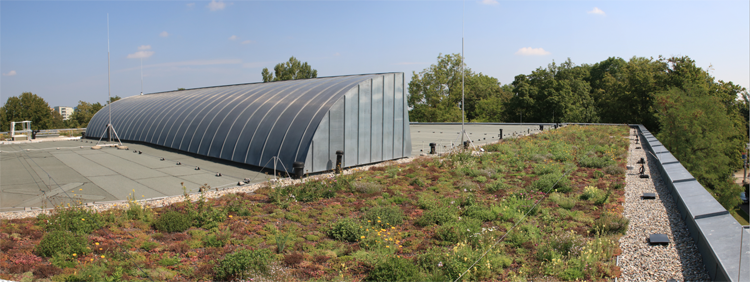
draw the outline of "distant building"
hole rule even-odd
[[[74,112],[74,108],[72,107],[56,106],[55,108],[54,106],[54,111],[60,113],[63,118],[63,120],[68,120],[70,117]]]

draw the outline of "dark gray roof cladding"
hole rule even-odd
[[[123,140],[144,142],[189,152],[263,167],[273,165],[268,160],[277,155],[283,165],[290,169],[294,161],[305,161],[311,140],[320,122],[330,107],[350,89],[377,75],[373,74],[247,84],[202,88],[128,97],[111,104],[94,115],[87,128],[87,135],[92,138],[104,135],[108,118],[108,107],[112,106],[112,123],[119,136]]]

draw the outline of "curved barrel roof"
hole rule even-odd
[[[335,102],[345,95],[348,90],[377,75],[372,74],[246,84],[213,87],[174,91],[128,97],[108,105],[93,116],[87,128],[87,136],[93,138],[103,136],[108,122],[108,107],[111,107],[112,124],[121,140],[144,142],[202,155],[263,167],[274,164],[270,161],[275,155],[288,169],[294,161],[305,161],[311,140],[321,120]]]

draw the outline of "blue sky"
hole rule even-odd
[[[413,70],[419,72],[435,62],[438,54],[461,53],[462,8],[465,4],[465,54],[468,67],[499,79],[502,84],[511,83],[515,75],[529,73],[538,67],[570,58],[576,64],[592,64],[613,56],[628,59],[632,57],[689,56],[702,68],[713,67],[711,75],[747,87],[750,83],[750,9],[748,1],[523,1],[481,0],[477,1],[317,1],[50,1],[0,1],[0,103],[4,104],[8,97],[30,92],[40,95],[52,106],[76,106],[79,100],[104,102],[107,96],[107,12],[110,19],[111,83],[113,95],[124,97],[140,94],[140,65],[143,60],[144,93],[150,93],[170,90],[261,81],[261,70],[294,56],[309,63],[322,76],[386,72],[405,72],[408,80]]]

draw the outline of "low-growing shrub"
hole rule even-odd
[[[482,221],[490,221],[495,220],[496,216],[489,207],[478,205],[470,205],[464,210],[463,215],[472,218]]]
[[[576,204],[578,200],[573,197],[567,197],[562,194],[558,193],[554,193],[550,194],[549,199],[561,207],[569,210],[573,208]]]
[[[614,161],[610,159],[605,157],[589,156],[583,156],[579,157],[578,162],[579,166],[583,167],[594,168],[601,168],[614,164]]]
[[[298,252],[293,252],[295,253],[288,254],[284,256],[284,263],[289,266],[293,267],[301,263],[304,259],[304,255]]]
[[[495,192],[501,190],[506,189],[510,186],[506,185],[502,179],[498,179],[485,185],[485,189],[489,192]]]
[[[379,193],[383,190],[381,185],[377,183],[365,182],[354,182],[353,184],[353,188],[356,192],[364,194],[374,194]]]
[[[563,193],[570,192],[572,189],[570,185],[570,181],[567,176],[560,173],[553,173],[547,174],[541,176],[535,181],[531,185],[533,189],[543,192],[550,192],[555,191]]]
[[[600,206],[606,203],[611,195],[611,191],[608,190],[605,194],[595,199],[595,200],[594,204]]]
[[[405,217],[402,210],[398,207],[394,206],[388,206],[384,207],[375,207],[370,209],[365,213],[364,218],[371,221],[372,224],[381,228],[388,228],[392,226],[396,226],[402,224]]]
[[[476,177],[475,176],[474,180],[480,183],[485,183],[487,181],[487,177],[481,175]]]
[[[272,261],[273,255],[268,249],[254,250],[249,250],[245,249],[226,255],[214,268],[215,275],[217,280],[234,280],[234,278],[243,278],[248,271],[253,271],[261,273],[266,273],[268,270],[268,264]]]
[[[180,261],[180,259],[176,257],[171,257],[173,258],[166,257],[168,258],[164,258],[158,261],[158,264],[162,266],[172,266],[178,264]]]
[[[604,177],[604,172],[600,171],[601,170],[597,170],[593,172],[593,177],[594,179],[598,179]]]
[[[614,164],[608,166],[604,169],[607,174],[614,175],[623,175],[626,173],[626,169]]]
[[[173,232],[182,232],[186,230],[192,226],[192,220],[189,216],[176,211],[168,211],[159,217],[154,224],[154,227],[159,231],[172,233]]]
[[[82,233],[89,234],[94,231],[99,229],[104,226],[104,222],[99,214],[92,210],[84,207],[77,206],[75,207],[56,209],[55,213],[50,216],[42,214],[38,218],[47,228],[50,231],[56,230],[61,231],[65,230],[77,233]]]
[[[415,178],[410,181],[410,185],[412,185],[418,187],[425,187],[426,185],[425,180],[421,178],[417,177],[418,178]]]
[[[479,185],[471,181],[467,180],[462,180],[457,184],[456,188],[460,190],[467,191],[475,191],[479,189]]]
[[[596,199],[602,196],[602,191],[599,189],[593,186],[589,186],[585,187],[583,192],[580,196],[580,199],[584,200],[595,199]]]
[[[331,198],[335,196],[336,188],[340,188],[340,185],[331,185],[331,183],[324,181],[309,181],[301,184],[278,187],[272,190],[272,193],[268,194],[270,201],[280,204],[297,201],[308,202],[316,201],[323,198]],[[352,184],[356,187],[357,184],[363,182],[359,182]]]
[[[553,173],[559,173],[561,169],[559,165],[553,164],[543,163],[539,163],[541,164],[533,164],[534,174],[539,175],[543,175]]]
[[[384,261],[376,265],[369,273],[365,281],[416,281],[420,280],[419,269],[414,263],[407,259],[395,257],[389,257]]]
[[[362,224],[355,220],[350,218],[342,218],[332,225],[326,234],[330,237],[337,240],[351,242],[355,242],[359,240],[365,233],[365,229],[363,228]]]
[[[39,255],[45,257],[51,257],[56,254],[69,255],[77,254],[78,255],[83,255],[92,251],[87,246],[87,239],[82,235],[66,231],[53,231],[46,234],[44,236],[40,242],[35,248],[35,252]]]
[[[624,234],[627,230],[629,222],[627,218],[615,213],[605,212],[596,220],[595,220],[591,229],[592,232],[599,232],[605,234],[613,234],[617,233]]]
[[[418,198],[417,205],[422,209],[428,210],[433,209],[440,206],[440,201],[436,198],[434,194],[426,192],[427,193],[422,193],[418,194]]]
[[[457,207],[449,204],[444,203],[444,204],[436,208],[429,210],[425,211],[421,217],[416,221],[417,225],[423,226],[427,226],[435,224],[440,225],[457,220],[458,215],[458,211]]]
[[[438,228],[435,233],[435,238],[444,241],[454,243],[465,241],[470,241],[475,242],[478,237],[473,235],[481,232],[481,226],[482,222],[479,220],[471,218],[464,218],[460,220],[444,224]]]
[[[150,241],[146,241],[141,244],[140,248],[146,250],[146,251],[150,251],[158,247],[159,245],[158,243]]]

